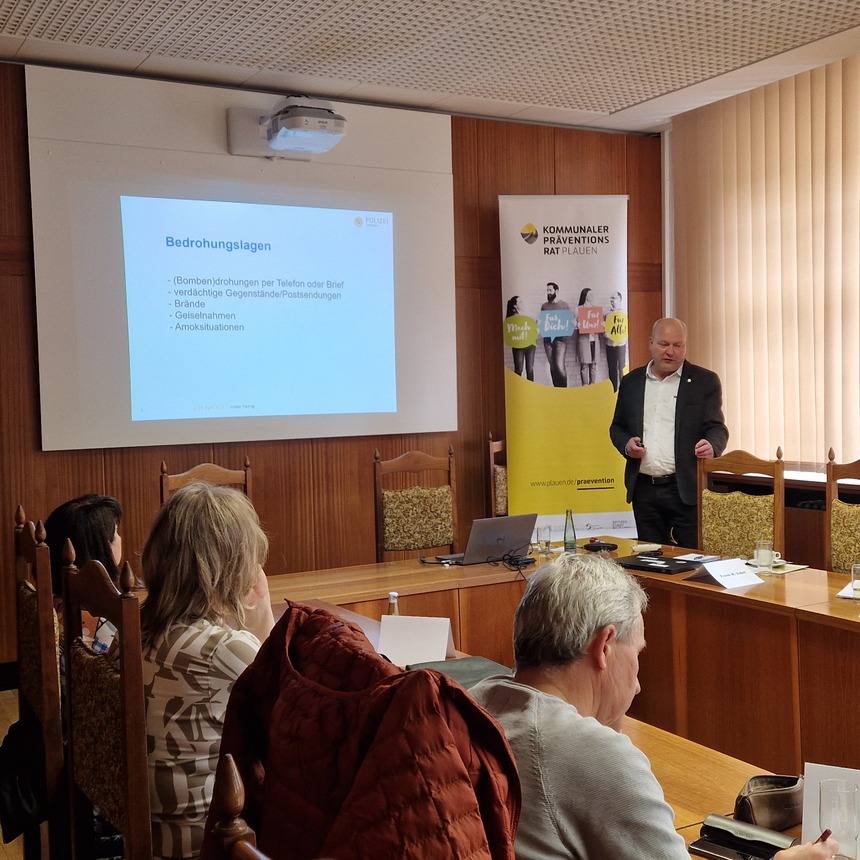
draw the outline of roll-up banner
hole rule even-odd
[[[633,514],[625,500],[623,457],[611,445],[609,434],[619,380],[628,369],[627,196],[500,196],[500,217],[509,513],[538,512],[538,528],[550,527],[552,541],[561,541],[566,508],[573,509],[578,538],[600,535],[635,536]]]

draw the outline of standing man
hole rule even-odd
[[[695,548],[698,541],[697,460],[721,455],[729,438],[722,411],[722,393],[720,379],[715,373],[686,361],[687,331],[683,321],[665,317],[654,324],[650,340],[651,361],[646,366],[635,369],[622,379],[610,432],[612,443],[626,457],[625,480],[628,502],[632,502],[638,537],[645,541]]]
[[[552,382],[554,387],[567,387],[567,374],[565,363],[568,340],[566,336],[556,337],[550,337],[544,336],[543,341],[551,375]],[[554,311],[565,310],[570,312],[570,306],[565,302],[558,299],[558,284],[549,281],[546,286],[547,292],[547,301],[541,305],[541,311]]]

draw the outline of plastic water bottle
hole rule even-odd
[[[565,518],[564,537],[564,548],[565,552],[577,552],[576,535],[572,509],[567,509]]]

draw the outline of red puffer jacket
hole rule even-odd
[[[521,799],[516,765],[501,728],[456,682],[433,670],[405,672],[378,655],[360,629],[325,611],[292,602],[253,662],[236,683],[229,701],[220,754],[233,753],[246,788],[245,818],[256,831],[258,847],[275,860],[306,860],[323,857],[339,860],[439,860],[446,858],[514,860],[513,846]]]

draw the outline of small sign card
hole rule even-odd
[[[692,575],[686,578],[690,580],[708,582],[719,585],[727,589],[763,583],[763,579],[750,569],[742,559],[734,558],[706,563]]]
[[[455,656],[455,652],[450,618],[392,615],[382,615],[377,652],[384,655],[396,665],[402,667],[415,663],[438,661]]]

